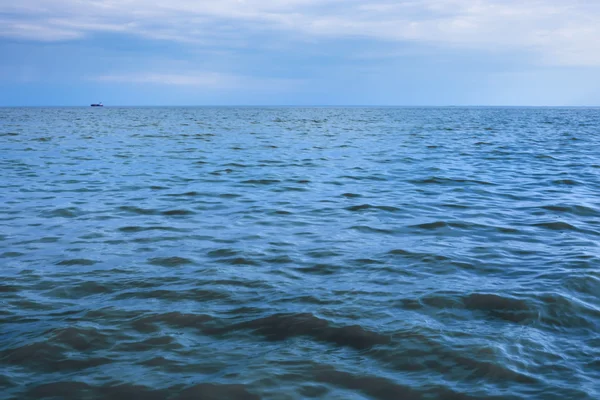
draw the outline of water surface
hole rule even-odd
[[[0,108],[0,398],[282,399],[600,399],[600,109],[529,108],[79,108]]]

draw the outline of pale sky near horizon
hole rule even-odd
[[[0,0],[0,106],[55,105],[85,105],[101,100],[107,105],[550,105],[600,105],[600,1],[582,0],[287,0],[223,0],[219,1],[187,0],[100,0],[85,2],[78,0]]]

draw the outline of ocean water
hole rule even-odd
[[[600,399],[600,108],[117,108],[0,108],[0,398],[131,399]]]

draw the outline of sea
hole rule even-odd
[[[600,399],[600,108],[438,107],[107,107],[99,108],[0,108],[0,399],[350,399],[410,400],[425,399]]]

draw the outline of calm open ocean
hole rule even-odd
[[[600,399],[600,108],[98,108],[2,108],[0,116],[0,398],[115,399],[544,399]]]

